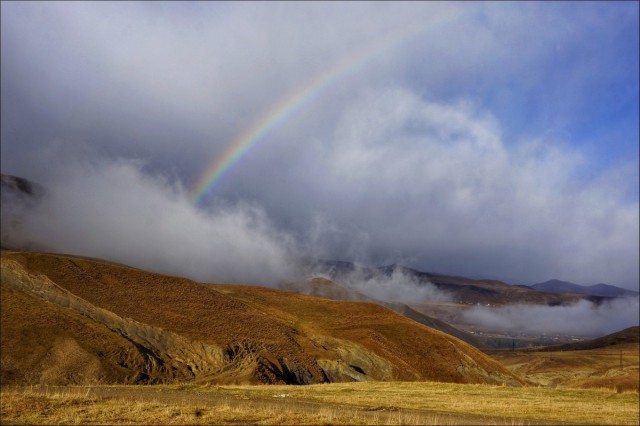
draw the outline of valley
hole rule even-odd
[[[409,305],[412,309],[423,314],[443,321],[459,330],[472,336],[483,349],[499,349],[526,348],[582,341],[588,338],[583,335],[573,335],[565,333],[545,333],[529,332],[525,330],[517,330],[509,331],[493,329],[469,320],[465,318],[465,313],[477,305],[471,304],[438,302],[436,303],[422,303]],[[486,304],[482,306],[490,309],[496,305]]]

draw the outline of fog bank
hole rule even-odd
[[[622,298],[604,302],[598,305],[586,300],[581,300],[577,303],[566,306],[514,305],[509,305],[493,308],[482,306],[476,306],[464,312],[463,317],[466,321],[484,327],[489,330],[519,333],[519,332],[535,334],[559,334],[589,337],[596,337],[612,333],[640,323],[638,316],[639,308],[639,298]]]

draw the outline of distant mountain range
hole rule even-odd
[[[518,303],[547,305],[551,306],[571,304],[583,299],[589,300],[595,303],[600,303],[604,300],[615,296],[601,296],[588,293],[564,292],[562,290],[552,291],[520,285],[515,285],[492,279],[473,279],[430,272],[424,272],[394,264],[381,267],[366,267],[349,262],[329,260],[320,260],[309,266],[314,272],[323,274],[336,282],[347,286],[351,276],[355,273],[361,279],[367,280],[377,276],[391,276],[394,271],[399,271],[419,285],[425,285],[430,284],[449,296],[451,300],[457,303],[467,304],[500,305]]]
[[[531,288],[541,291],[560,293],[572,293],[589,295],[593,296],[610,297],[638,297],[639,293],[638,292],[603,283],[597,284],[590,286],[584,286],[570,282],[553,279],[545,282],[532,285]]]

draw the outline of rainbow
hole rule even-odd
[[[370,45],[365,49],[342,59],[327,69],[313,77],[298,88],[273,104],[248,128],[241,133],[229,144],[221,155],[217,156],[199,177],[190,193],[194,205],[200,204],[204,198],[231,168],[254,146],[275,128],[297,111],[317,97],[324,89],[336,81],[353,72],[369,60],[414,37],[428,30],[433,30],[434,26],[429,26],[430,22],[415,26],[409,26],[393,32],[382,39]],[[437,15],[439,25],[449,20]]]

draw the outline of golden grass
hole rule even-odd
[[[303,409],[295,405],[287,406],[283,404],[265,404],[259,408],[240,405],[233,401],[223,400],[214,406],[192,403],[135,402],[117,398],[103,398],[65,393],[45,394],[28,392],[2,392],[2,413],[0,424],[276,424],[310,424],[404,424],[408,425],[427,424],[447,424],[441,416],[435,414],[428,417],[415,415],[411,413],[393,413],[386,415],[370,412],[351,411],[331,406],[320,406],[313,410]]]
[[[531,423],[638,424],[638,393],[598,389],[556,389],[532,387],[516,388],[502,386],[449,384],[430,382],[369,382],[297,386],[275,385],[241,386],[207,386],[185,385],[161,386],[109,386],[56,388],[45,396],[46,388],[35,388],[25,391],[2,391],[2,423],[136,424],[417,424],[527,424]]]
[[[329,403],[337,403],[363,406],[427,410],[464,415],[492,416],[527,421],[565,422],[587,424],[637,424],[639,415],[638,402],[638,392],[627,392],[621,393],[608,389],[554,389],[535,387],[516,388],[504,386],[457,384],[426,382],[419,383],[413,382],[369,382],[344,384],[316,385],[302,387],[280,386],[258,387],[231,386],[222,388],[226,393],[256,396],[264,396],[276,393],[285,393],[290,397]]]

